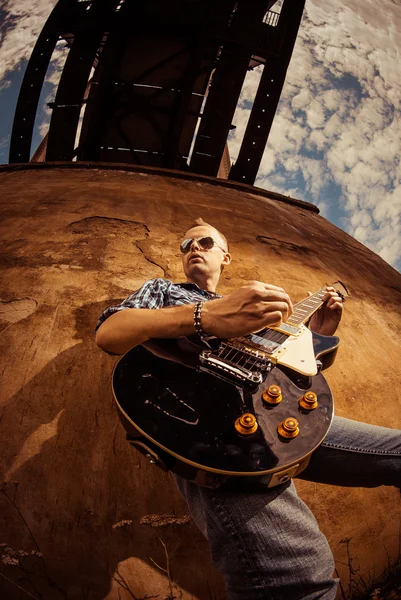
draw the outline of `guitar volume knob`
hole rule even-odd
[[[262,393],[262,400],[266,403],[272,405],[279,404],[282,400],[282,395],[281,388],[277,385],[274,384],[269,386],[269,388]]]
[[[291,439],[296,437],[299,433],[299,422],[294,417],[289,417],[283,421],[279,424],[277,430],[280,436],[287,439]]]
[[[313,391],[307,391],[299,400],[299,406],[306,410],[314,410],[318,405],[316,392],[315,394]]]
[[[245,413],[235,420],[235,427],[236,431],[242,435],[249,435],[255,433],[258,428],[258,424],[255,416],[251,413]]]

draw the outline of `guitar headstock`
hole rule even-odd
[[[348,297],[350,297],[350,294],[344,283],[338,280],[330,284],[330,286],[334,288],[339,296],[340,296],[343,302]]]

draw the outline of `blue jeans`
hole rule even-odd
[[[194,521],[209,541],[213,560],[216,567],[225,576],[229,600],[335,600],[338,580],[333,577],[334,561],[329,545],[310,510],[298,496],[292,481],[270,489],[262,485],[239,491],[234,491],[222,488],[215,490],[200,487],[192,483],[176,477],[177,484],[188,505]],[[334,485],[360,487],[374,487],[382,485],[401,487],[401,430],[384,428],[335,417],[325,441],[314,453],[307,468],[298,477],[302,479]]]

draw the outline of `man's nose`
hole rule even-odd
[[[193,240],[191,244],[190,249],[192,251],[200,250],[202,248],[197,240]]]

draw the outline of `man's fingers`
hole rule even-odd
[[[283,288],[276,286],[272,284],[263,284],[267,290],[273,290],[283,292],[285,293],[285,290]]]
[[[286,302],[290,306],[292,306],[292,302],[289,296],[286,292],[282,291],[270,290],[266,290],[264,294],[261,295],[260,300],[267,303],[276,302]]]
[[[343,309],[343,305],[342,300],[339,296],[335,295],[337,296],[330,296],[327,302],[327,307],[331,309],[337,309],[341,310]]]
[[[326,293],[323,299],[323,301],[327,301],[333,298],[338,301],[342,301],[341,295],[340,297],[337,292],[333,290]]]
[[[331,294],[328,298],[328,302],[334,301],[337,302],[342,302],[342,298],[339,295],[335,294]]]
[[[261,295],[261,300],[267,302],[281,301],[283,300],[287,302],[287,303],[291,303],[290,297],[289,296],[284,290],[276,289],[274,290],[270,289],[266,289]]]
[[[287,318],[293,314],[293,306],[291,300],[287,294],[281,294],[283,295],[272,298],[266,299],[261,302],[265,307],[265,312],[272,312],[278,308],[279,310],[283,309],[287,314]]]
[[[288,318],[292,312],[289,305],[285,302],[275,302],[273,303],[266,303],[266,307],[264,313],[264,317],[269,318],[274,316],[276,319],[279,314],[279,320],[285,322]]]
[[[264,326],[277,326],[281,324],[283,322],[285,322],[286,318],[280,310],[275,310],[277,311],[272,311],[265,314],[264,322]]]
[[[343,310],[343,303],[341,302],[342,301],[338,302],[337,301],[330,304],[328,304],[328,308],[333,309],[339,310]]]

